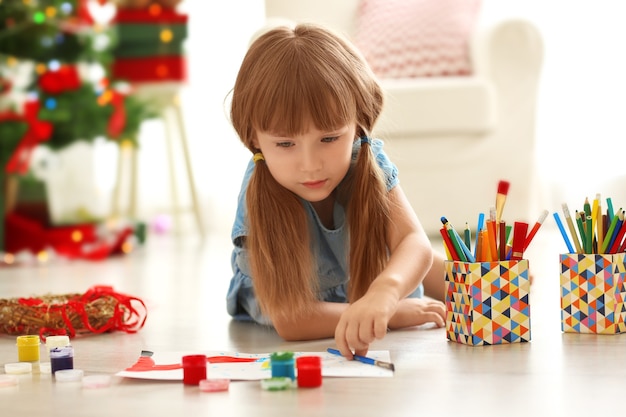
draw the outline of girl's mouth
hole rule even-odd
[[[302,183],[305,187],[313,189],[321,188],[326,182],[326,180],[322,180],[318,181],[310,181]]]

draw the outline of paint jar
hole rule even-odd
[[[38,335],[26,335],[22,336],[18,336],[16,342],[18,353],[18,361],[23,362],[38,362],[40,359],[40,339]]]
[[[74,351],[72,346],[65,346],[63,347],[55,347],[51,349],[49,353],[50,355],[51,373],[54,375],[57,371],[62,370],[74,369]]]
[[[301,356],[296,359],[297,375],[297,379],[298,387],[318,387],[322,385],[321,358],[320,356]]]
[[[295,380],[295,369],[294,356],[293,352],[275,352],[270,355],[271,371],[272,377],[286,377],[291,378],[292,381]]]
[[[188,355],[182,357],[183,377],[183,383],[186,385],[199,385],[200,381],[207,378],[207,357],[204,355]]]

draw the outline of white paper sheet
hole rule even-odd
[[[270,353],[256,354],[233,352],[211,351],[213,352],[155,352],[150,358],[155,367],[151,370],[140,371],[134,370],[132,366],[116,374],[117,376],[140,379],[161,380],[183,380],[182,366],[178,367],[181,363],[183,356],[193,354],[204,354],[208,357],[231,357],[249,359],[254,359],[254,362],[239,362],[207,363],[207,378],[224,378],[232,380],[259,380],[272,377],[269,358]],[[362,363],[357,361],[348,361],[343,357],[326,352],[294,352],[295,357],[302,356],[320,356],[322,360],[322,377],[393,377],[393,371],[381,367]],[[389,351],[370,351],[366,356],[374,359],[389,362],[390,358]],[[159,370],[158,366],[169,365],[178,369]],[[141,362],[146,365],[146,358]]]

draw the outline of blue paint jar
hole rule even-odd
[[[283,377],[289,377],[292,381],[295,380],[295,361],[293,352],[275,352],[270,355],[270,359],[271,369],[272,378]]]

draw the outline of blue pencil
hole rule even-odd
[[[460,246],[466,257],[468,262],[475,262],[475,256],[473,255],[472,254],[470,250],[464,242],[463,240],[456,230],[450,226],[453,233]]]
[[[371,358],[365,357],[366,356],[353,355],[354,359],[358,361],[366,364],[378,366],[395,372],[395,368],[393,363],[387,362],[382,361]],[[342,356],[340,351],[332,348],[328,348],[327,351],[332,354]]]
[[[479,213],[477,227],[475,243],[473,257],[476,258],[478,243],[478,239],[480,232],[483,228],[484,226],[485,214],[483,213]]]
[[[574,249],[567,234],[559,216],[557,212],[556,211],[553,215],[558,227],[567,247],[569,252],[567,253],[575,253]]]

